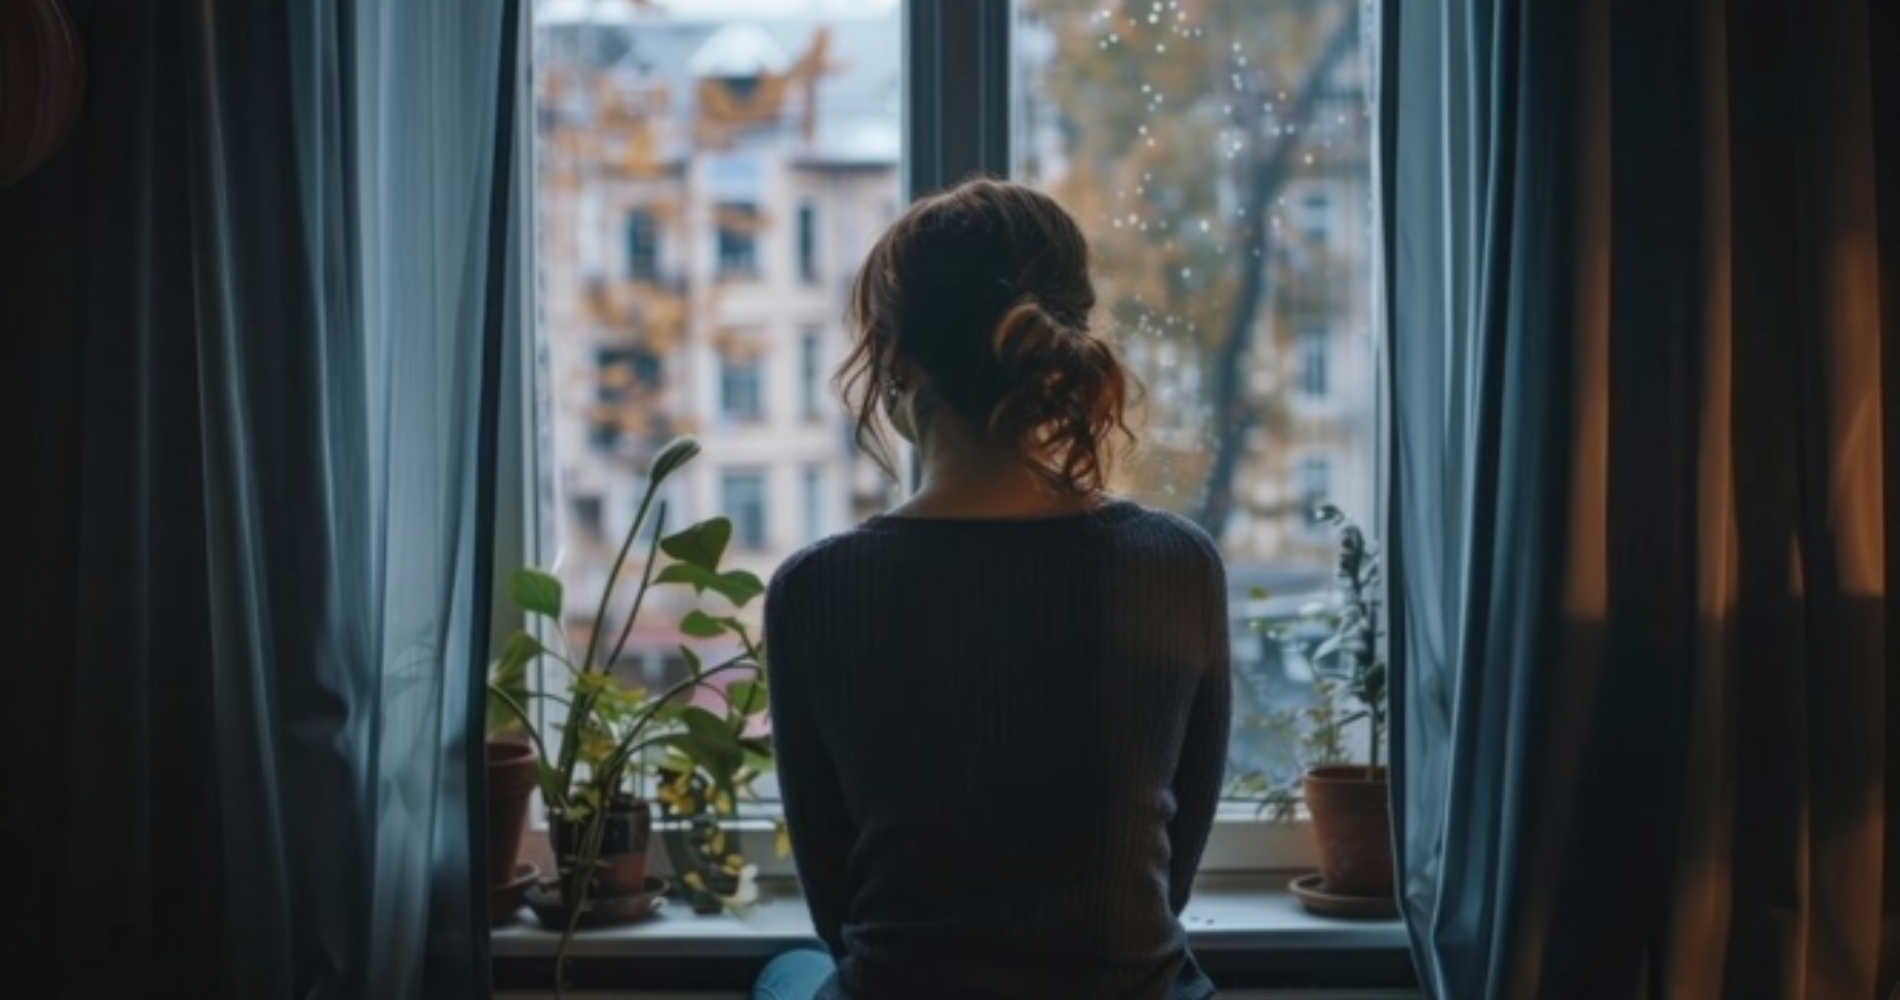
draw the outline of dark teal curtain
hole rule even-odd
[[[1526,3],[1507,0],[1407,0],[1383,5],[1381,183],[1386,229],[1395,810],[1402,902],[1421,979],[1435,997],[1887,997],[1900,970],[1900,671],[1894,574],[1900,565],[1900,374],[1895,358],[1900,228],[1893,5],[1864,0]]]
[[[514,333],[516,89],[522,13],[516,0],[320,0],[114,4],[70,0],[90,70],[85,113],[61,154],[0,196],[0,230],[17,253],[1,278],[8,326],[7,460],[31,509],[15,526],[8,609],[21,611],[18,686],[8,708],[17,911],[44,940],[17,973],[68,996],[467,997],[487,994],[481,723],[500,349]]]

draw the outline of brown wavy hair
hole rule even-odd
[[[1023,185],[980,178],[915,203],[878,238],[855,278],[847,314],[857,341],[834,379],[856,420],[857,445],[894,476],[895,468],[880,421],[887,400],[912,379],[918,380],[920,421],[946,407],[993,446],[1012,452],[1064,492],[1083,493],[1102,488],[1109,469],[1112,437],[1133,443],[1124,415],[1131,381],[1110,346],[1088,330],[1095,294],[1088,273],[1088,246],[1074,220],[1052,199]]]

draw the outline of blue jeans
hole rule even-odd
[[[784,952],[774,958],[761,970],[751,993],[753,1000],[812,1000],[819,988],[836,967],[829,953],[814,945]]]

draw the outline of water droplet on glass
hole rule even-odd
[[[1147,126],[1144,124],[1138,126],[1138,134],[1145,135],[1147,134],[1148,130]]]
[[[1199,229],[1203,232],[1208,232],[1210,229],[1210,224],[1208,220],[1204,218],[1201,218],[1198,223]]]
[[[1155,46],[1155,53],[1166,53],[1166,47],[1165,43],[1157,42]]]
[[[1314,162],[1314,156],[1310,152],[1303,155],[1303,161],[1305,165],[1312,165]]]
[[[1224,104],[1222,110],[1224,114],[1231,114],[1233,109],[1232,104]]]
[[[1151,12],[1147,18],[1148,23],[1153,24],[1157,23],[1159,19],[1159,13]]]
[[[1180,277],[1184,280],[1192,279],[1192,268],[1184,267],[1180,269]],[[1170,324],[1174,321],[1170,316]]]
[[[1238,53],[1242,51],[1242,44],[1238,41],[1232,42],[1232,52]]]
[[[1120,40],[1119,34],[1115,32],[1111,32],[1108,37],[1108,42],[1111,44],[1118,44]]]

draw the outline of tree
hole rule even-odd
[[[1334,142],[1353,145],[1339,154],[1364,158],[1364,113],[1338,127],[1319,113],[1344,97],[1336,83],[1358,38],[1357,0],[1121,0],[1106,6],[1085,0],[1031,0],[1023,7],[1054,43],[1056,57],[1042,62],[1036,87],[1058,111],[1042,122],[1030,108],[1028,174],[1051,185],[1089,231],[1106,312],[1149,386],[1158,413],[1189,415],[1176,426],[1154,425],[1130,474],[1129,491],[1169,505],[1178,482],[1200,483],[1189,514],[1218,538],[1235,507],[1237,475],[1255,428],[1270,425],[1281,406],[1278,386],[1263,386],[1251,358],[1268,315],[1293,301],[1279,291],[1315,261],[1284,234],[1276,210],[1289,180],[1303,171],[1326,170]]]

